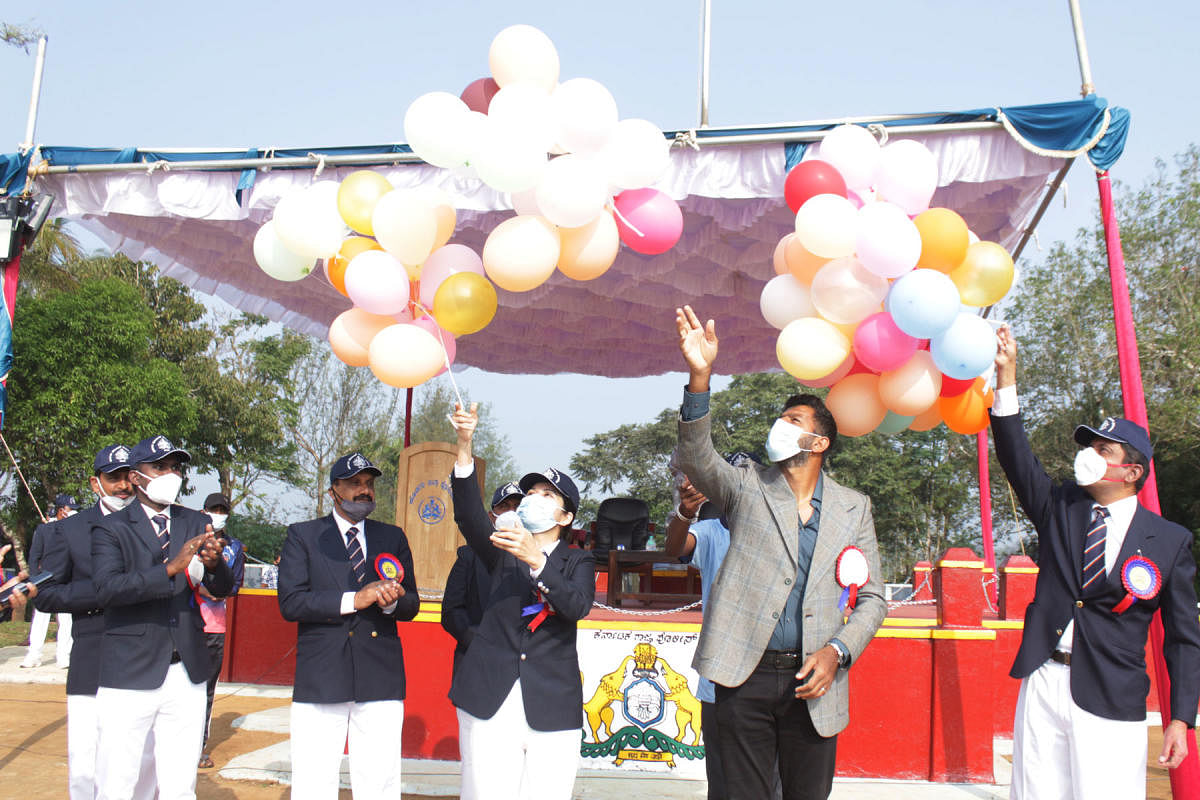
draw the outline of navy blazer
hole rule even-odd
[[[92,525],[105,516],[98,503],[51,526],[40,567],[53,573],[52,579],[39,588],[34,604],[37,609],[46,612],[70,612],[73,620],[71,635],[73,640],[66,689],[67,695],[95,695],[99,684],[101,643],[104,630],[103,613],[92,577]]]
[[[406,687],[402,645],[397,632],[396,620],[412,620],[419,611],[419,597],[409,544],[402,528],[369,519],[361,523],[366,541],[365,557],[368,583],[379,578],[373,565],[378,554],[387,553],[396,556],[404,567],[403,587],[405,592],[389,615],[376,604],[343,617],[340,610],[343,593],[358,589],[343,537],[331,515],[289,526],[280,558],[278,577],[278,601],[283,618],[298,622],[297,659],[292,700],[309,703],[334,703],[405,699]]]
[[[483,617],[484,603],[490,592],[490,575],[486,566],[467,544],[457,548],[457,558],[448,575],[441,605],[441,626],[456,639],[452,671],[456,673],[462,656],[468,648]]]
[[[591,611],[595,588],[593,553],[572,548],[563,541],[552,551],[535,587],[528,565],[490,544],[493,525],[484,508],[475,476],[461,478],[451,475],[455,521],[476,555],[490,569],[491,585],[482,620],[454,676],[449,697],[455,706],[477,718],[488,719],[494,716],[519,678],[521,685],[526,720],[531,728],[541,731],[575,730],[581,727],[582,690],[576,643],[577,622]],[[522,617],[522,609],[536,601],[537,587],[555,611],[532,633],[527,626],[532,617]]]
[[[135,500],[127,508],[93,521],[91,529],[92,576],[100,606],[104,609],[104,631],[100,657],[99,686],[140,691],[161,687],[175,651],[179,654],[192,683],[206,682],[210,672],[210,656],[207,650],[202,618],[184,572],[168,578],[159,540],[141,504]],[[187,541],[203,533],[212,520],[208,515],[176,504],[170,507],[169,559],[178,555]],[[232,572],[222,558],[212,572],[206,570],[202,581],[212,596],[223,597],[233,588]]]
[[[29,550],[27,554],[27,563],[29,575],[33,577],[44,571],[43,562],[49,542],[55,538],[55,530],[59,521],[52,518],[46,522],[39,524],[35,529],[31,539]]]
[[[1191,551],[1192,533],[1139,505],[1112,570],[1101,589],[1081,593],[1083,545],[1094,502],[1088,493],[1072,481],[1054,484],[1031,451],[1020,414],[991,417],[997,457],[1039,536],[1039,570],[1034,601],[1027,607],[1021,644],[1010,674],[1023,679],[1047,661],[1070,620],[1074,620],[1071,666],[1071,691],[1077,706],[1107,719],[1137,721],[1145,719],[1145,699],[1150,687],[1143,653],[1153,612],[1160,609],[1165,632],[1164,653],[1171,682],[1171,716],[1193,725],[1200,696],[1200,628],[1194,584],[1196,564]],[[1112,610],[1127,595],[1121,580],[1121,567],[1129,557],[1140,554],[1159,567],[1164,585],[1154,599],[1137,601],[1120,615]]]

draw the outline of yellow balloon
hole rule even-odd
[[[564,275],[575,280],[586,281],[600,276],[612,266],[618,253],[620,240],[617,226],[611,214],[604,211],[591,222],[581,227],[559,229],[561,248],[557,266]]]
[[[339,214],[348,226],[360,234],[373,235],[372,215],[376,204],[381,197],[392,190],[390,182],[380,174],[367,170],[359,170],[352,173],[342,180],[337,192],[337,205]]]
[[[473,272],[459,272],[451,275],[442,282],[435,293],[432,312],[437,322],[445,330],[457,336],[474,333],[486,327],[495,316],[498,306],[498,297],[495,289],[485,277]]]
[[[852,437],[864,435],[876,429],[886,416],[887,411],[878,394],[879,376],[869,373],[859,373],[845,377],[832,387],[825,399],[826,406],[834,417],[839,434]]]
[[[789,322],[780,333],[777,342],[777,358],[784,370],[799,380],[815,380],[828,375],[840,366],[852,350],[850,341],[841,331],[825,320],[813,317],[806,317]]]
[[[969,245],[966,256],[960,265],[950,272],[949,276],[959,289],[960,299],[968,306],[982,307],[991,305],[1002,299],[1011,287],[1014,279],[1014,266],[1012,258],[1002,246],[993,242],[981,241]]]

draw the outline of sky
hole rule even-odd
[[[526,0],[463,2],[248,3],[219,0],[198,4],[41,0],[20,8],[0,5],[0,21],[38,27],[50,37],[35,141],[50,145],[168,147],[328,146],[402,141],[404,109],[427,91],[457,91],[487,71],[487,50],[494,35],[509,24],[526,23],[543,29],[557,45],[563,77],[590,77],[606,85],[615,97],[622,117],[644,117],[669,130],[698,125],[701,2],[610,0],[604,4]],[[710,124],[720,126],[1028,104],[1078,98],[1079,73],[1067,0],[1010,0],[1004,3],[911,0],[905,3],[802,3],[771,0],[712,0]],[[1133,112],[1130,138],[1113,176],[1138,186],[1151,172],[1156,158],[1169,159],[1196,139],[1200,109],[1184,100],[1200,59],[1193,37],[1200,31],[1200,5],[1182,0],[1164,0],[1138,10],[1114,0],[1080,0],[1096,92]],[[683,374],[620,380],[580,376],[505,376],[469,368],[455,377],[474,399],[488,402],[519,468],[565,467],[586,438],[623,424],[646,421],[679,401]],[[0,106],[9,110],[0,125],[3,152],[12,152],[24,134],[35,57],[14,47],[0,49]],[[1082,158],[1037,231],[1041,249],[1096,218],[1094,173]],[[663,336],[674,336],[670,315],[661,321]],[[1039,259],[1039,245],[1031,245],[1023,258]]]

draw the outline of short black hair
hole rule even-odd
[[[1127,464],[1134,464],[1142,467],[1142,473],[1135,483],[1135,489],[1140,492],[1149,476],[1149,466],[1148,459],[1141,452],[1129,445],[1124,443],[1120,443],[1125,456],[1125,460]]]
[[[791,408],[798,406],[810,407],[812,412],[817,433],[829,439],[829,446],[823,455],[828,456],[835,449],[838,434],[836,421],[820,397],[810,394],[799,394],[788,397],[785,401],[781,414],[785,413]]]

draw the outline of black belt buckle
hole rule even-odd
[[[766,650],[761,663],[774,669],[787,670],[797,669],[800,665],[801,661],[799,653],[792,651]]]
[[[1051,653],[1050,660],[1070,667],[1071,659],[1071,653],[1063,650],[1056,650]]]

